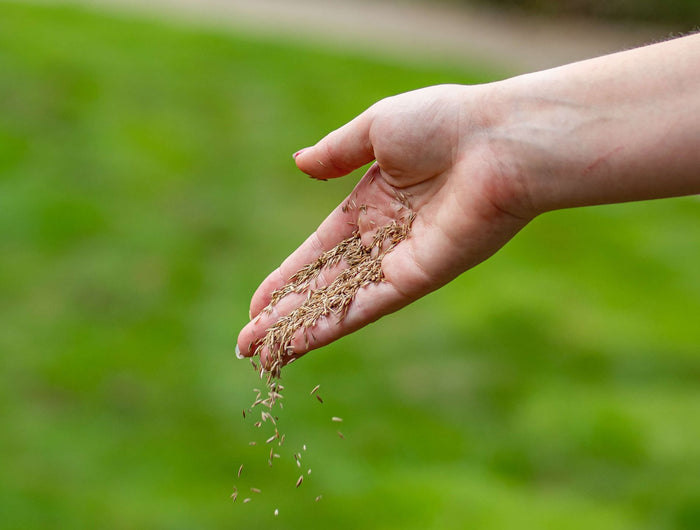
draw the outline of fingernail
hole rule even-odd
[[[244,357],[241,353],[238,345],[236,345],[235,350],[235,354],[238,359],[244,359]]]
[[[301,154],[309,148],[307,147],[308,148],[304,148],[298,151],[293,154],[293,158],[295,159]]]

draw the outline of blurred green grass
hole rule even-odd
[[[442,82],[482,83],[498,76],[486,66],[467,65],[459,71],[434,65],[401,66],[366,57],[326,53],[297,43],[268,41],[59,7],[40,7],[4,2],[0,4],[0,356],[0,511],[3,528],[302,528],[697,528],[700,524],[700,327],[700,230],[700,204],[693,198],[555,212],[536,220],[495,257],[424,300],[289,367],[284,374],[287,404],[282,419],[291,446],[308,443],[313,473],[298,490],[294,466],[284,462],[270,471],[248,442],[254,434],[240,416],[258,381],[249,366],[234,359],[232,349],[254,288],[352,187],[353,178],[323,184],[308,180],[295,170],[290,155],[387,95]],[[248,505],[232,504],[228,494],[245,480],[264,491]],[[330,415],[342,415],[345,440],[338,439]],[[309,389],[321,383],[325,405],[308,398]],[[235,478],[241,462],[254,474]]]

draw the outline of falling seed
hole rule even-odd
[[[284,443],[285,435],[285,433],[284,435],[283,433],[281,437],[278,445],[280,446]]]
[[[237,498],[238,495],[237,488],[234,487],[233,489],[233,493],[231,495],[232,502],[235,502]]]
[[[254,425],[256,428],[260,428],[262,424],[262,423],[263,422],[259,421],[254,424]]]
[[[391,223],[377,227],[371,243],[363,243],[359,229],[355,229],[352,235],[324,253],[292,275],[287,284],[273,292],[268,306],[261,311],[258,316],[272,314],[275,305],[288,295],[293,293],[304,296],[307,300],[285,317],[268,329],[263,339],[250,346],[253,357],[259,357],[264,349],[268,350],[268,364],[259,367],[259,375],[266,388],[267,396],[264,400],[259,389],[249,414],[255,406],[262,405],[267,409],[256,426],[269,421],[274,423],[278,419],[270,413],[275,405],[282,407],[282,387],[279,383],[280,369],[295,358],[287,356],[291,351],[291,339],[300,330],[308,341],[310,337],[317,342],[312,331],[320,319],[335,316],[339,323],[343,321],[350,305],[360,289],[386,281],[382,271],[382,259],[411,234],[411,225],[416,217],[404,193],[394,190],[395,199],[399,206],[399,215]],[[342,269],[329,285],[319,285],[320,275],[342,263]],[[270,445],[276,438],[281,446],[285,437],[275,428],[275,434],[265,442]],[[317,393],[321,385],[317,385],[309,392],[323,405],[323,399]],[[359,213],[367,213],[374,205],[361,204]],[[347,209],[359,207],[353,198],[346,202]],[[298,467],[301,468],[300,453],[296,453],[294,457]],[[332,422],[343,422],[342,418],[332,417]],[[278,455],[271,451],[269,463]],[[297,482],[297,488],[302,484],[303,473]],[[344,440],[344,435],[337,430],[338,437]],[[258,369],[257,364],[253,363],[254,369]],[[312,471],[307,468],[307,475]],[[375,177],[371,174],[370,181]]]
[[[319,502],[321,500],[322,496],[323,495],[320,495],[315,498],[315,502]]]
[[[249,503],[251,500],[251,498],[245,498],[243,501],[243,503]]]
[[[277,435],[274,435],[272,436],[266,440],[266,444],[268,444],[275,440],[277,437]]]
[[[307,448],[305,443],[302,447],[303,451],[306,451]]]
[[[311,469],[308,469],[307,474],[308,475],[312,474],[311,473]]]
[[[257,488],[252,487],[250,488],[252,492],[257,493],[261,493],[261,490]]]
[[[244,408],[242,411],[243,418],[245,419],[246,417],[246,412]]]
[[[274,515],[277,516],[279,515],[279,510],[277,509],[274,510]]]
[[[242,471],[243,467],[243,463],[239,468],[238,471],[237,476],[240,478]]]
[[[303,480],[303,475],[301,475],[298,479],[296,483],[296,486],[297,488],[302,484]]]
[[[250,442],[249,443],[250,446],[255,446],[256,444],[256,442],[254,441],[252,441]]]

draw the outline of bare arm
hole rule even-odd
[[[501,83],[502,119],[492,133],[496,152],[502,151],[514,166],[505,170],[527,175],[525,186],[531,203],[522,205],[525,214],[568,207],[658,198],[700,193],[700,34],[683,38],[514,78]]]
[[[295,157],[298,168],[319,179],[340,177],[369,162],[376,161],[351,194],[352,199],[377,206],[362,217],[357,211],[334,210],[307,241],[261,284],[251,300],[251,321],[238,336],[237,353],[249,357],[269,326],[302,303],[299,297],[289,296],[269,314],[260,311],[270,302],[271,292],[283,286],[296,271],[348,236],[351,225],[359,226],[364,241],[373,227],[391,220],[391,203],[397,188],[410,195],[416,215],[410,239],[401,243],[381,262],[386,281],[360,290],[342,323],[323,319],[304,337],[299,334],[292,344],[293,359],[357,329],[438,288],[494,253],[535,216],[552,209],[700,193],[700,34],[485,85],[470,86],[448,85],[427,88],[382,100],[350,122]],[[334,278],[329,274],[322,279],[328,283]]]

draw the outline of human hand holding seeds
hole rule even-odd
[[[478,132],[481,125],[476,119],[477,103],[471,108],[464,105],[465,87],[455,85],[429,88],[381,101],[354,120],[296,156],[296,163],[301,170],[318,179],[338,178],[371,161],[376,160],[351,194],[281,266],[266,278],[253,296],[250,311],[253,319],[243,330],[238,339],[239,350],[245,357],[254,353],[249,346],[261,340],[268,328],[281,316],[287,314],[303,302],[305,295],[293,293],[284,298],[268,313],[262,310],[270,303],[273,291],[284,286],[297,271],[348,237],[357,229],[364,244],[369,246],[377,229],[406,216],[409,207],[415,214],[410,235],[382,260],[384,281],[365,286],[358,291],[342,321],[332,315],[321,320],[305,333],[300,329],[291,344],[292,358],[324,345],[402,307],[445,283],[494,252],[523,225],[524,221],[500,210],[487,187],[493,169]],[[341,263],[318,277],[318,285],[328,285],[345,265]],[[262,364],[269,366],[268,351],[262,350]],[[474,133],[474,142],[464,141]]]
[[[369,248],[377,231],[394,221],[410,224],[410,234],[381,258],[382,282],[368,282],[355,292],[340,318],[332,312],[295,329],[283,349],[283,364],[360,328],[434,290],[493,254],[536,215],[560,208],[700,193],[700,35],[696,35],[486,85],[469,86],[445,85],[423,89],[382,100],[344,126],[294,156],[299,169],[317,179],[338,178],[374,160],[375,162],[351,194],[281,266],[267,277],[254,294],[250,308],[252,320],[239,334],[236,350],[240,356],[260,355],[263,366],[270,367],[274,356],[262,342],[268,330],[304,303],[311,290],[330,285],[348,265],[345,259],[319,270],[308,287],[279,293],[299,271],[356,233]]]

